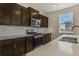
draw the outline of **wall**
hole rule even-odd
[[[42,33],[46,33],[48,29],[49,28],[38,28],[28,27],[16,26],[4,26],[0,25],[0,36],[6,36],[15,35],[19,35],[26,34],[26,30],[29,29],[33,29],[38,31],[36,32]]]
[[[58,24],[59,26],[58,21],[58,17],[56,13],[50,13],[46,15],[49,17],[49,21],[48,26],[51,30],[52,32],[52,39],[54,39],[58,37]]]
[[[75,6],[61,10],[53,12],[47,13],[46,14],[49,18],[49,26],[52,30],[53,28],[52,37],[52,38],[56,38],[60,35],[59,32],[59,15],[64,13],[73,12],[74,16],[73,22],[74,20],[74,25],[79,25],[79,5],[77,5]],[[73,32],[75,33],[73,34],[79,34],[79,29],[77,28],[75,28]]]
[[[27,28],[23,27],[11,26],[1,26],[0,24],[0,36],[5,36],[16,35],[21,34],[25,34],[25,29]]]

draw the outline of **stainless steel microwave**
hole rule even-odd
[[[32,18],[31,21],[31,26],[36,27],[40,27],[41,25],[41,20],[35,19]]]

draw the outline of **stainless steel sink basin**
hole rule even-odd
[[[58,41],[63,41],[67,42],[78,43],[77,38],[69,37],[63,37]]]

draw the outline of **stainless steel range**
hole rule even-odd
[[[34,39],[33,37],[33,44],[34,48],[38,47],[38,46],[42,45],[43,41],[42,38],[43,40],[43,34],[42,33],[38,33],[33,31],[27,31],[27,34],[29,34],[33,35]]]
[[[42,38],[43,40],[43,34],[41,33],[36,33],[34,36],[34,48],[38,47],[38,46],[42,45],[43,42]]]

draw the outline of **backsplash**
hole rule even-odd
[[[43,33],[47,31],[48,28],[39,28],[33,27],[29,27],[26,29],[30,29],[34,30],[39,33]]]
[[[32,29],[37,30],[38,33],[44,33],[48,32],[48,28],[38,28],[28,27],[16,26],[0,26],[0,36],[6,36],[15,35],[26,34],[26,30],[28,29]]]
[[[6,36],[12,35],[25,34],[26,28],[27,27],[23,27],[11,26],[0,26],[0,36],[4,36],[8,35]]]

